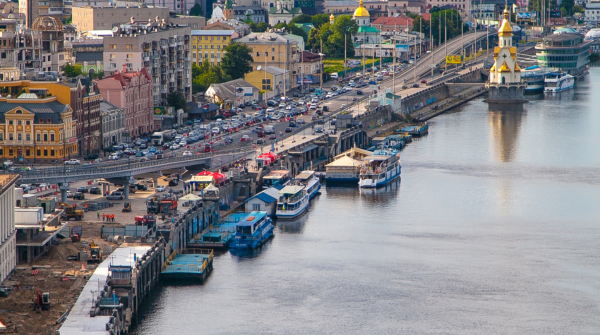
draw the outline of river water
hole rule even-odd
[[[309,213],[294,222],[278,222],[274,239],[253,255],[237,256],[228,253],[215,257],[213,274],[203,286],[164,286],[149,303],[135,334],[573,334],[600,334],[600,113],[600,69],[592,68],[589,76],[573,90],[542,100],[534,98],[519,111],[492,111],[480,100],[473,101],[450,113],[431,120],[430,134],[409,144],[402,154],[402,181],[373,193],[351,188],[323,188],[322,194],[313,201]]]

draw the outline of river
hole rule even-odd
[[[135,334],[568,334],[595,334],[600,333],[600,96],[600,68],[592,68],[588,77],[573,90],[545,99],[532,98],[520,111],[490,111],[486,103],[476,100],[430,121],[430,134],[408,145],[402,152],[402,181],[373,193],[351,188],[322,188],[322,194],[313,201],[309,212],[296,222],[277,222],[274,239],[256,253],[242,257],[226,253],[215,257],[213,274],[203,286],[164,286],[148,304]]]

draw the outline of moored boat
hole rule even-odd
[[[403,127],[401,131],[413,136],[422,136],[427,134],[428,132],[428,124],[422,124],[424,125],[415,126],[411,126]]]
[[[213,262],[214,252],[209,249],[186,249],[181,251],[174,251],[167,261],[166,261],[160,274],[161,278],[168,281],[196,281],[203,283],[213,269]]]
[[[274,170],[269,173],[265,176],[263,178],[262,188],[265,189],[275,185],[281,185],[285,184],[289,179],[290,181],[290,172],[287,170]]]
[[[400,156],[397,150],[389,149],[390,148],[377,150],[370,156],[364,158],[359,177],[359,187],[364,188],[373,188],[382,186],[399,177],[401,173]]]
[[[568,90],[574,87],[575,81],[574,77],[564,72],[551,72],[546,74],[545,79],[545,84],[544,93],[556,93]]]
[[[309,204],[309,197],[303,185],[288,185],[279,192],[279,198],[277,203],[276,216],[279,219],[292,219],[299,216],[305,212]]]
[[[269,218],[266,212],[257,212],[250,212],[244,219],[236,223],[236,230],[234,235],[230,244],[230,249],[254,249],[265,243],[269,238],[273,237],[273,233],[274,229],[271,218]]]
[[[334,157],[334,161],[325,166],[326,170],[325,179],[327,185],[346,184],[356,186],[359,180],[359,173],[363,158],[372,154],[372,151],[370,151],[354,147]]]
[[[309,200],[313,198],[319,191],[321,187],[321,184],[319,180],[314,171],[306,170],[303,171],[294,178],[294,184],[298,185],[302,185],[306,188],[306,192],[309,196]]]
[[[521,82],[527,85],[526,86],[524,92],[527,93],[536,93],[544,91],[544,81],[546,73],[548,72],[546,68],[541,67],[537,65],[534,65],[521,70]]]

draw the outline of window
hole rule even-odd
[[[9,149],[9,156],[12,156],[13,154],[13,149]]]
[[[11,133],[9,133],[9,140],[12,141],[13,139],[13,134]]]
[[[17,123],[17,125],[22,125],[22,121],[20,120],[18,120]]]
[[[55,156],[55,150],[51,150],[51,156]]]
[[[132,49],[133,47],[133,45],[131,44],[127,44],[126,47],[126,49]]]
[[[22,134],[20,133],[18,133],[17,136],[18,141],[21,141],[22,139]]]
[[[13,125],[13,120],[9,120],[9,125]]]
[[[0,141],[3,141],[4,140],[4,136],[3,135],[5,134],[1,133],[0,134]]]
[[[128,54],[126,55],[127,57],[125,58],[133,58],[133,54]]]
[[[115,44],[111,44],[110,46],[109,44],[109,49],[116,49],[117,47],[117,45]]]
[[[116,63],[110,63],[110,68],[116,68]]]
[[[227,38],[225,35],[223,38],[223,41],[226,41],[227,39]]]
[[[46,149],[44,149],[44,156],[48,156],[48,150]]]
[[[272,55],[272,61],[276,60],[275,59],[274,55],[273,57]]]
[[[26,125],[30,125],[31,123],[31,121],[27,120],[26,123]]]
[[[27,149],[27,154],[25,155],[30,156],[31,156],[31,150]]]
[[[45,134],[43,135],[44,141],[48,141],[48,134]]]
[[[36,134],[36,139],[37,141],[41,141],[41,134]]]
[[[260,56],[260,52],[257,52],[256,55],[257,57]]]
[[[50,136],[50,140],[53,141],[55,141],[55,134],[51,134]]]
[[[253,204],[252,207],[253,211],[260,211],[261,209],[260,204]]]
[[[31,141],[31,134],[26,134],[26,141]]]
[[[41,150],[39,149],[37,149],[36,155],[39,156],[41,156]]]
[[[110,54],[110,58],[111,60],[115,58],[116,58],[116,54]]]
[[[220,40],[222,38],[219,36],[217,36],[217,40]]]

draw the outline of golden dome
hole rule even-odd
[[[330,21],[334,21],[335,17],[334,18],[333,12],[330,16]]]
[[[500,67],[499,72],[511,72],[511,71],[508,67],[506,63],[507,62],[503,62],[502,66]]]
[[[363,0],[360,0],[359,5],[359,6],[355,11],[353,15],[353,17],[370,17],[370,15],[368,11],[363,5]]]
[[[513,31],[508,18],[509,14],[508,10],[506,7],[502,15],[504,16],[500,29],[498,30],[499,36],[503,37],[504,36],[508,37],[513,36]]]

